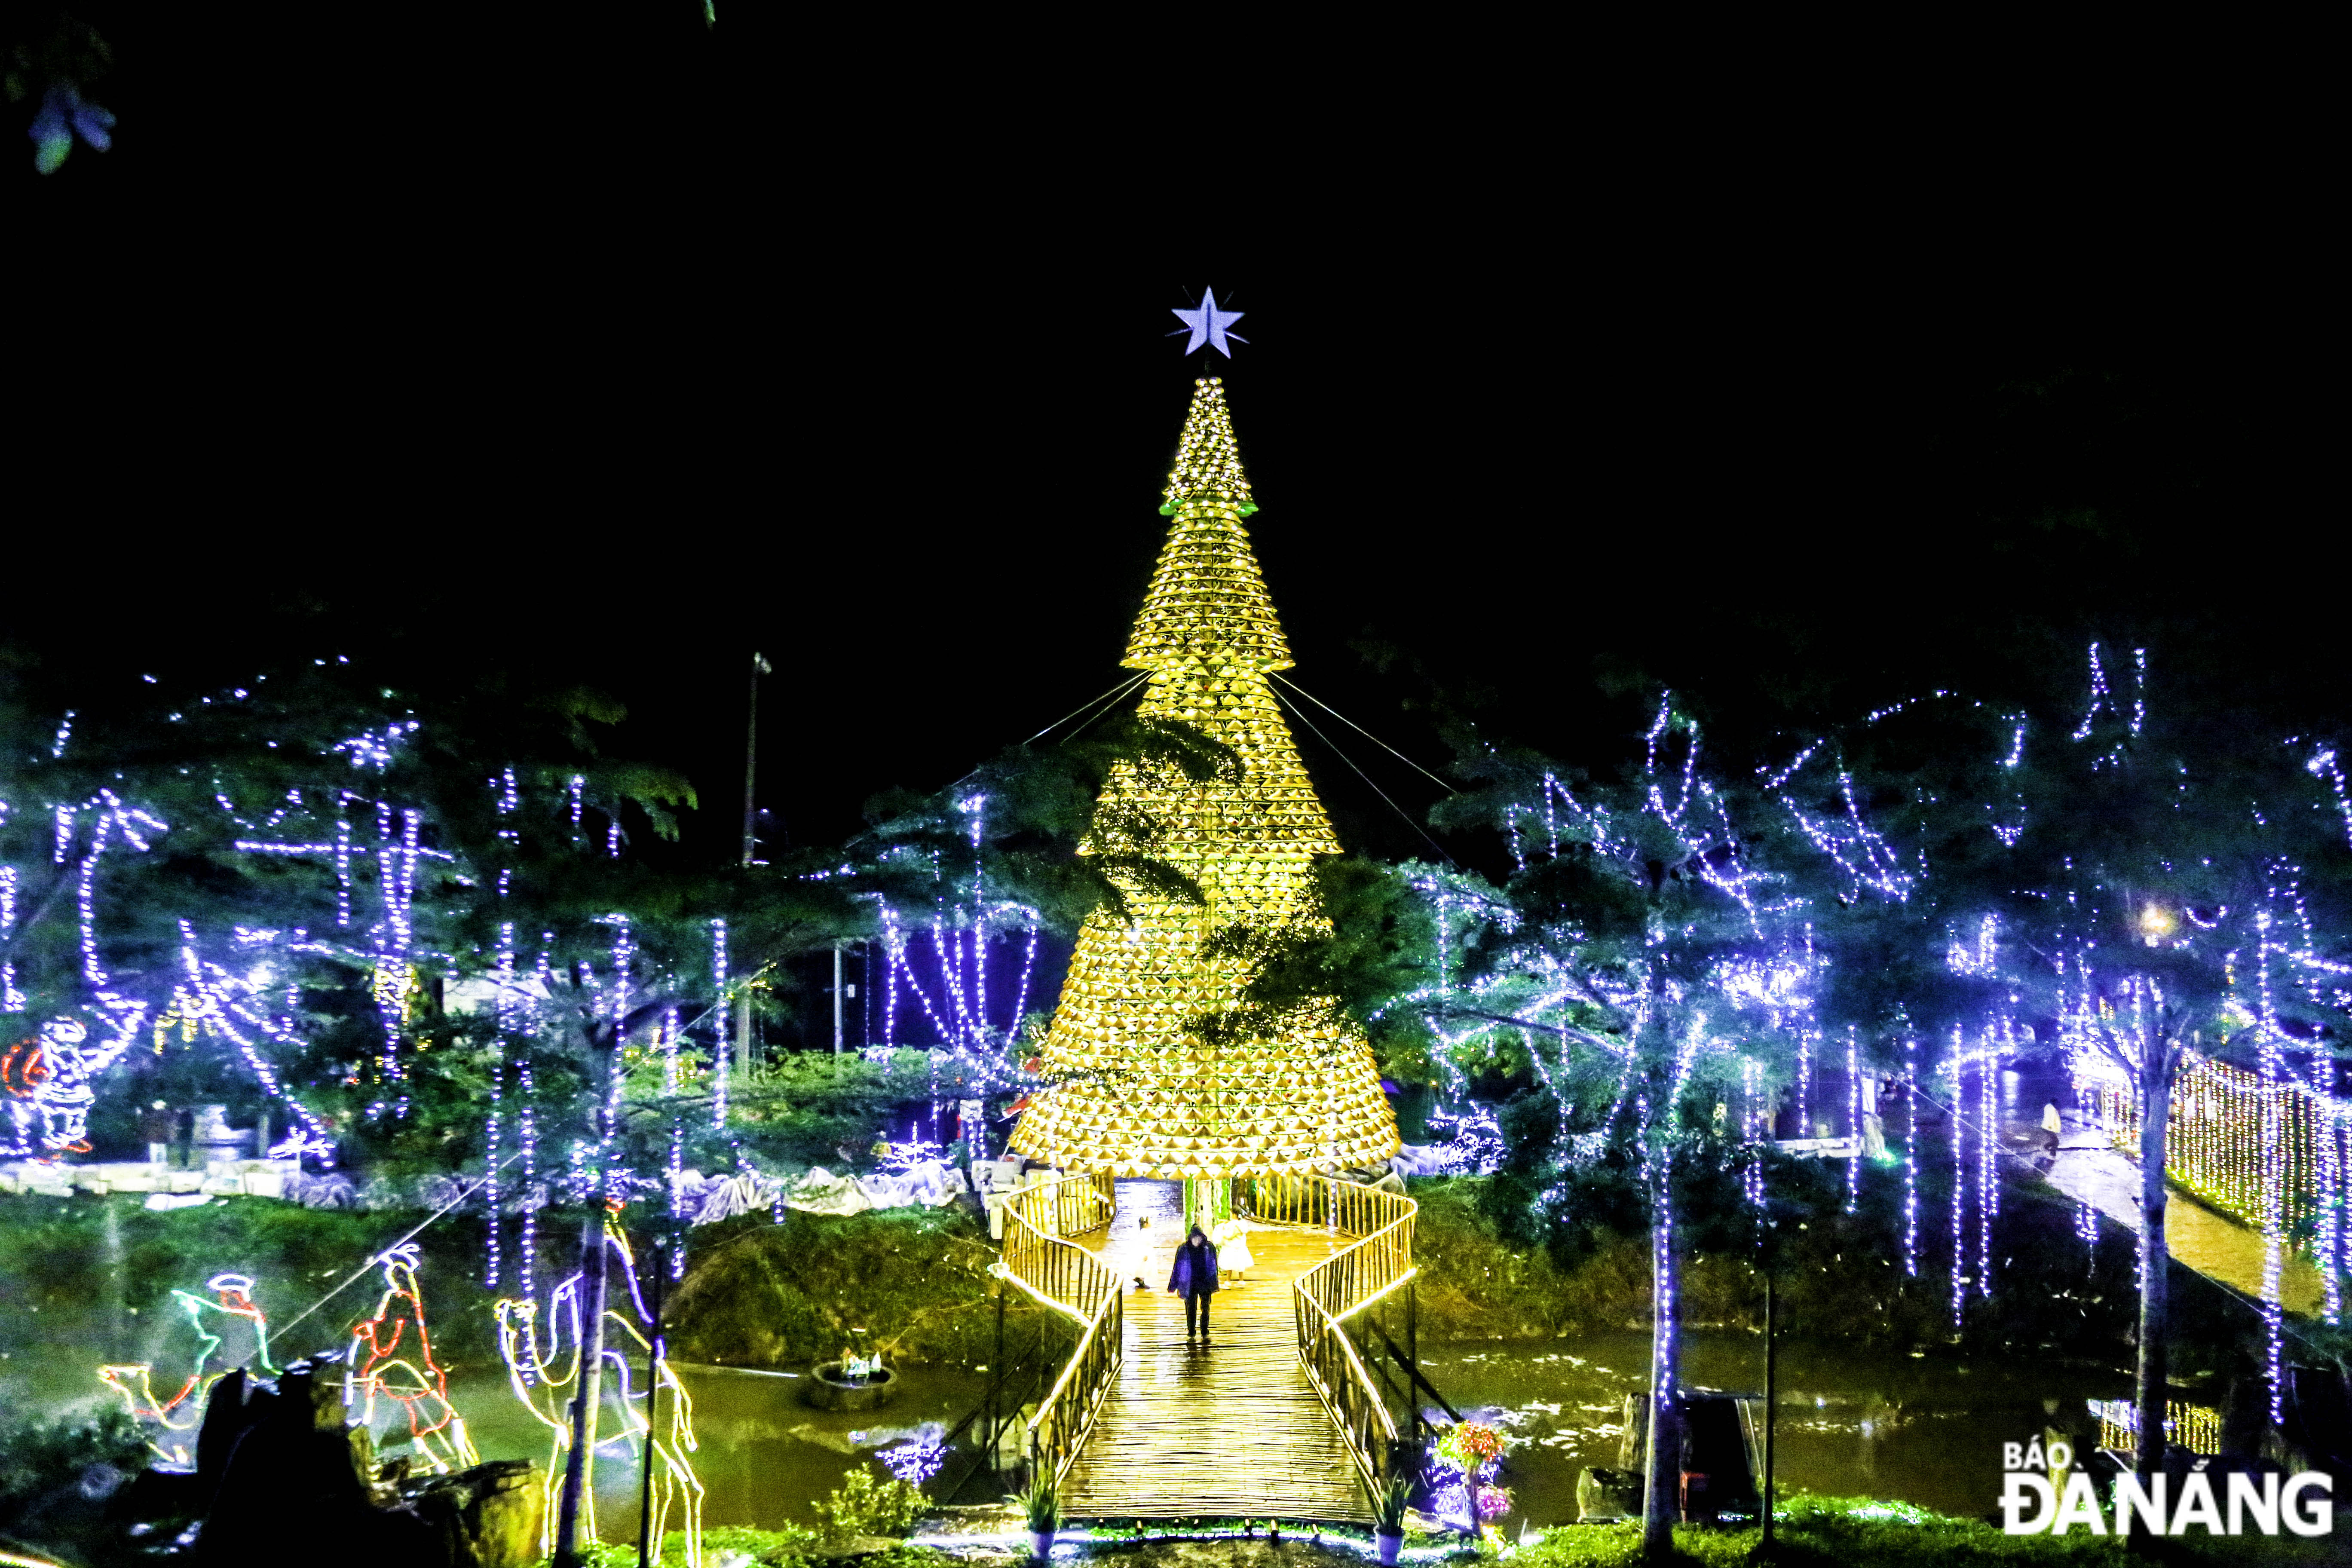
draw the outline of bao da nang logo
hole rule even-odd
[[[2326,1535],[2333,1530],[2332,1475],[2315,1470],[2291,1475],[2208,1472],[2204,1458],[2184,1475],[2143,1477],[2127,1471],[2116,1476],[2104,1510],[2092,1475],[2074,1468],[2073,1447],[2062,1438],[2044,1447],[2039,1440],[2003,1444],[2004,1485],[2000,1501],[2006,1534],[2065,1533],[2078,1526],[2093,1535],[2128,1534],[2136,1522],[2148,1534],[2179,1536],[2200,1524],[2209,1535],[2242,1535],[2249,1522],[2263,1534]]]

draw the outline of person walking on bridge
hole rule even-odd
[[[1202,1228],[1195,1225],[1183,1244],[1177,1248],[1168,1290],[1184,1298],[1189,1342],[1196,1331],[1204,1344],[1208,1342],[1211,1299],[1218,1289],[1217,1252]]]

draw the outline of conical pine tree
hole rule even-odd
[[[1160,510],[1175,519],[1122,663],[1149,672],[1139,716],[1185,722],[1233,749],[1239,773],[1195,784],[1174,767],[1148,761],[1118,764],[1099,795],[1086,853],[1142,852],[1182,868],[1202,889],[1206,907],[1129,889],[1129,920],[1098,910],[1083,927],[1042,1056],[1055,1083],[1024,1114],[1011,1148],[1067,1169],[1158,1178],[1235,1176],[1352,1168],[1388,1159],[1400,1142],[1365,1036],[1333,1003],[1314,1001],[1281,1015],[1273,1029],[1237,1042],[1203,1037],[1202,1021],[1238,1005],[1252,961],[1202,951],[1213,936],[1237,924],[1275,935],[1323,926],[1315,894],[1314,859],[1340,850],[1276,702],[1267,675],[1293,663],[1241,520],[1256,510],[1240,464],[1221,381],[1199,381]]]

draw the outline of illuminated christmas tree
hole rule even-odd
[[[1138,718],[1190,726],[1230,750],[1234,764],[1204,782],[1150,758],[1118,763],[1100,794],[1084,853],[1108,861],[1145,854],[1174,867],[1198,884],[1200,903],[1139,879],[1125,891],[1127,914],[1098,909],[1083,925],[1040,1065],[1054,1083],[1022,1117],[1012,1149],[1066,1168],[1133,1176],[1212,1178],[1357,1167],[1389,1159],[1400,1142],[1364,1033],[1327,998],[1310,998],[1245,1032],[1217,1028],[1217,1020],[1239,1012],[1253,969],[1247,934],[1275,939],[1328,929],[1316,895],[1315,862],[1341,849],[1278,710],[1267,676],[1293,663],[1242,520],[1256,510],[1240,463],[1221,380],[1205,378],[1197,386],[1160,510],[1175,519],[1121,663],[1148,672]]]

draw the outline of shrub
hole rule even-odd
[[[0,1433],[0,1521],[16,1521],[39,1507],[46,1499],[68,1489],[100,1494],[145,1467],[147,1446],[138,1426],[126,1411],[110,1408],[92,1419],[25,1422]],[[109,1467],[120,1479],[96,1473],[98,1467]]]
[[[109,1409],[93,1419],[23,1422],[0,1432],[0,1539],[71,1554],[79,1561],[111,1560],[116,1531],[106,1520],[110,1499],[145,1466],[148,1447],[136,1424],[122,1409]]]
[[[846,1475],[843,1485],[822,1501],[811,1501],[825,1536],[835,1539],[856,1535],[904,1537],[926,1504],[919,1489],[899,1479],[882,1479],[869,1463]]]
[[[1060,1504],[1055,1482],[1049,1475],[1041,1478],[1026,1489],[1015,1495],[1013,1501],[1024,1514],[1027,1528],[1034,1533],[1051,1534],[1058,1531],[1061,1520]]]

